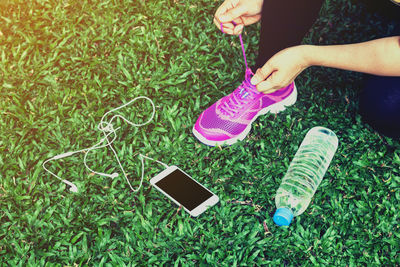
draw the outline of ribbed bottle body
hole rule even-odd
[[[277,208],[287,208],[291,210],[294,216],[302,214],[308,206],[313,196],[326,172],[331,161],[336,151],[338,144],[338,140],[335,134],[329,129],[321,127],[314,127],[308,132],[291,162],[287,172],[284,177],[278,190],[275,199]]]

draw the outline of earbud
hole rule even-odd
[[[76,185],[67,180],[64,180],[60,177],[46,168],[46,163],[54,160],[58,160],[75,154],[81,152],[85,152],[83,162],[86,168],[92,173],[103,176],[108,177],[114,179],[120,175],[117,173],[108,174],[92,170],[87,164],[86,159],[89,152],[98,149],[102,148],[107,147],[112,150],[125,179],[129,186],[132,191],[137,192],[140,188],[142,184],[144,177],[144,158],[152,160],[161,164],[164,166],[168,167],[167,165],[161,162],[146,156],[140,155],[141,159],[142,169],[142,174],[140,183],[137,189],[134,189],[130,183],[128,178],[118,157],[117,153],[114,149],[111,144],[116,140],[117,136],[116,132],[121,128],[121,126],[114,128],[112,124],[114,119],[120,119],[132,126],[136,127],[140,127],[145,125],[149,123],[153,120],[156,110],[153,101],[149,98],[144,96],[140,96],[135,98],[124,104],[105,113],[101,119],[100,123],[98,124],[97,129],[103,133],[104,137],[98,143],[91,147],[82,149],[75,151],[68,152],[60,154],[48,159],[43,162],[42,167],[49,173],[66,184],[70,186],[70,191],[75,193],[79,191]],[[131,104],[140,99],[144,99],[150,102],[152,108],[152,112],[150,118],[145,122],[137,124],[130,121],[121,115],[117,114],[111,117],[111,119],[107,122],[104,121],[108,114],[115,112]],[[112,140],[109,140],[108,136],[113,135]]]
[[[62,180],[62,182],[63,182],[70,186],[70,191],[72,192],[76,192],[74,193],[78,192],[77,186],[76,185],[72,183],[67,180]]]
[[[70,191],[76,193],[77,193],[78,190],[76,186],[74,185],[73,184],[70,188]]]

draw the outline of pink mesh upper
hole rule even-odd
[[[240,135],[252,121],[255,116],[263,109],[271,105],[284,99],[292,93],[293,89],[293,83],[289,86],[281,89],[271,94],[264,94],[257,91],[254,86],[249,83],[252,76],[252,72],[249,68],[246,72],[245,79],[241,85],[230,94],[222,98],[204,111],[200,116],[195,125],[196,130],[208,140],[215,140],[222,141]]]
[[[238,136],[245,130],[259,112],[273,104],[281,101],[290,95],[294,89],[293,83],[287,87],[281,89],[271,94],[265,94],[258,92],[255,86],[250,83],[251,77],[254,75],[248,66],[243,43],[242,36],[239,35],[241,45],[246,68],[245,74],[245,78],[241,85],[230,94],[222,98],[203,112],[198,119],[194,127],[196,131],[206,139],[214,141],[224,141]],[[222,22],[221,29],[223,31]]]

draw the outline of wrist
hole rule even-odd
[[[316,55],[315,50],[316,46],[314,45],[301,45],[301,54],[304,61],[305,68],[311,67],[312,66],[317,65],[316,60]]]

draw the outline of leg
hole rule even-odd
[[[262,11],[259,51],[255,66],[251,68],[254,73],[257,69],[261,67],[266,63],[268,59],[281,50],[288,47],[300,44],[302,40],[317,18],[324,0],[309,0],[305,1],[293,0],[284,1],[278,0],[264,0]]]
[[[400,138],[400,77],[369,76],[365,80],[364,88],[360,96],[359,109],[364,121],[370,125],[377,131],[387,136],[395,138]]]
[[[282,111],[288,106],[294,104],[296,97],[295,88],[293,83],[269,95],[258,92],[254,85],[249,82],[252,76],[251,70],[246,70],[245,74],[245,78],[241,85],[230,94],[222,98],[205,110],[198,118],[193,128],[193,134],[203,143],[211,146],[220,145],[230,145],[245,138],[250,131],[252,123],[259,116],[268,113],[276,113]],[[262,21],[259,54],[256,67],[251,69],[254,73],[260,67],[275,53],[287,47],[299,44],[315,20],[322,4],[323,0],[316,0],[298,1],[290,0],[284,2],[280,0],[265,0],[262,12]]]
[[[399,20],[399,7],[395,4],[395,0],[391,1],[386,1],[366,0],[354,0],[352,1],[356,4],[362,3],[366,7],[369,12],[377,14],[389,20]]]

